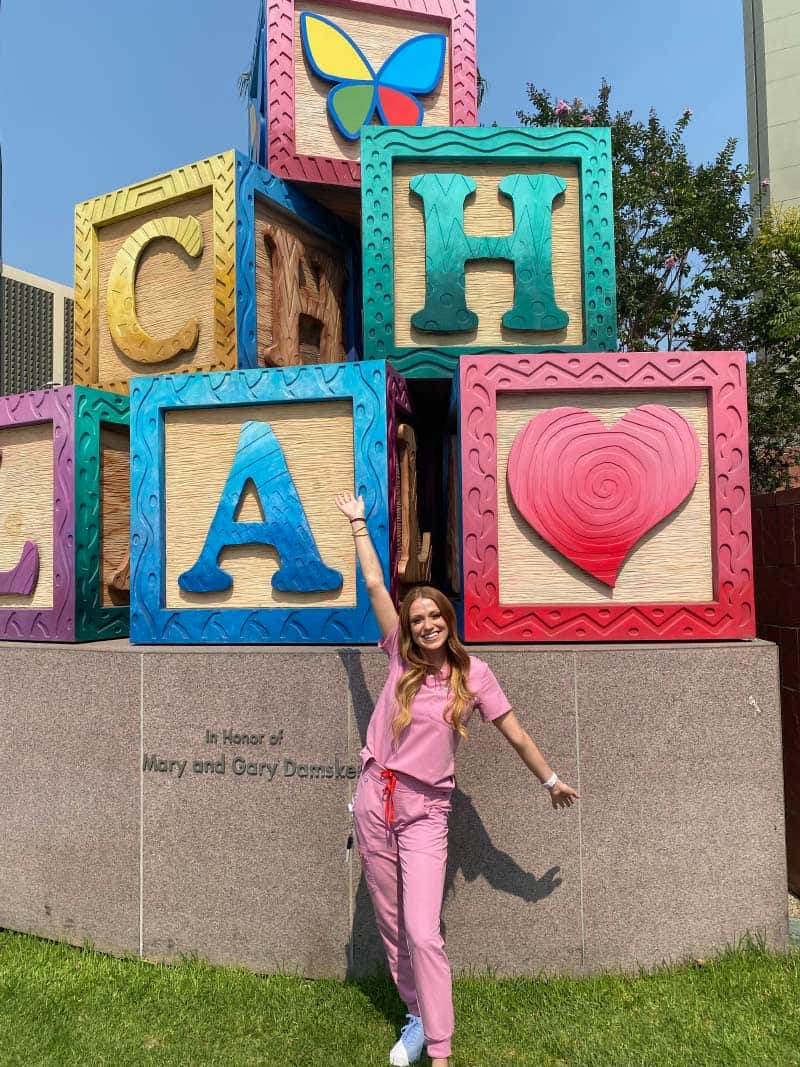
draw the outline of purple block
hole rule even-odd
[[[128,426],[128,398],[82,387],[68,386],[0,398],[0,546],[2,562],[0,569],[0,640],[19,640],[68,642],[127,635],[128,607],[104,603],[103,576],[102,426],[121,428]]]
[[[3,430],[10,427],[49,423],[52,428],[53,456],[53,588],[52,605],[48,608],[4,607],[0,596],[0,638],[10,640],[75,641],[74,587],[75,583],[74,535],[75,517],[75,498],[73,488],[74,454],[73,417],[74,403],[74,387],[67,388],[39,391],[0,398],[0,463],[3,451]],[[2,588],[2,593],[23,595],[18,576],[13,589]],[[7,586],[13,573],[5,571],[2,581]],[[20,572],[26,554],[23,549],[23,558],[13,571]],[[10,478],[12,474],[3,462],[4,473]],[[38,573],[38,549],[36,567]]]

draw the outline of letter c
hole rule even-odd
[[[157,238],[168,238],[177,242],[192,257],[200,257],[203,249],[203,239],[201,226],[197,218],[190,216],[186,218],[168,217],[151,220],[140,227],[127,238],[117,254],[109,274],[107,294],[107,314],[109,329],[115,344],[129,358],[139,363],[154,364],[163,362],[193,348],[197,342],[199,331],[198,321],[192,318],[172,336],[161,340],[154,338],[145,331],[137,319],[135,297],[135,282],[139,261],[146,247]]]

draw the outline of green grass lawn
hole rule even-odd
[[[260,976],[190,960],[169,967],[122,959],[0,931],[0,1064],[24,1067],[130,1067],[148,1065],[207,1067],[363,1067],[386,1064],[403,1010],[386,975],[359,982]],[[691,1067],[729,1065],[800,1066],[800,950],[778,957],[752,945],[706,962],[634,977],[608,976],[586,979],[460,979],[455,986],[457,1026],[453,1067]]]

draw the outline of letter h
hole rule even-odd
[[[259,351],[259,364],[263,366],[281,366],[297,363],[302,341],[302,319],[309,320],[306,325],[313,325],[312,334],[318,334],[318,353],[314,353],[313,362],[328,363],[344,362],[346,356],[342,341],[343,330],[341,309],[345,280],[345,272],[343,266],[321,250],[306,243],[280,226],[267,224],[264,231],[264,240],[270,252],[273,268],[272,291],[273,315],[272,342]]]
[[[478,260],[509,260],[515,265],[515,305],[503,314],[502,325],[508,329],[520,331],[551,331],[565,328],[570,316],[556,305],[552,269],[552,205],[555,198],[567,189],[565,179],[547,174],[510,174],[499,183],[499,192],[512,201],[514,213],[514,232],[507,236],[469,236],[464,230],[464,205],[467,197],[476,191],[476,183],[466,175],[428,173],[411,178],[410,188],[423,202],[426,248],[426,307],[412,316],[412,326],[421,331],[443,333],[475,330],[479,318],[466,305],[466,262]]]

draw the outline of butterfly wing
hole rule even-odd
[[[423,34],[412,38],[400,45],[389,57],[382,66],[378,74],[378,82],[404,92],[422,95],[432,92],[439,84],[443,76],[446,47],[446,36],[441,34]]]
[[[347,33],[330,20],[315,13],[303,12],[300,17],[300,31],[304,53],[314,73],[324,80],[336,82],[372,82],[376,74],[361,50]]]
[[[424,113],[422,106],[415,97],[401,90],[378,84],[377,89],[377,107],[382,122],[387,125],[402,126],[414,126],[422,124]]]
[[[377,104],[381,120],[388,125],[410,126],[423,124],[424,110],[414,94],[424,95],[436,88],[442,79],[446,47],[446,37],[440,34],[423,34],[410,39],[402,44],[393,52],[382,66],[377,76]]]
[[[328,97],[328,107],[330,115],[337,128],[344,138],[353,141],[359,139],[362,126],[368,124],[372,117],[376,104],[376,87],[374,82],[347,82],[332,89]]]

